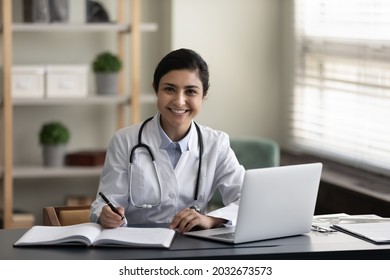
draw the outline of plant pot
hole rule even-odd
[[[97,94],[102,95],[114,95],[118,94],[118,76],[119,76],[117,72],[113,72],[115,73],[95,73],[96,83],[96,88]]]
[[[59,145],[43,145],[43,160],[44,166],[51,167],[60,167],[64,166],[65,160],[66,149],[66,145],[62,144],[57,144]]]

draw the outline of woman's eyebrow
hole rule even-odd
[[[195,88],[199,89],[200,87],[196,85],[187,85],[183,87],[186,89],[191,89]],[[164,86],[176,87],[178,86],[172,83],[167,82],[162,84]]]
[[[184,87],[187,89],[191,89],[195,88],[199,89],[200,87],[196,85],[189,85]]]
[[[171,83],[165,82],[167,83],[163,83],[162,85],[167,86],[176,87],[176,85]]]

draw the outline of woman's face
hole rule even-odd
[[[200,111],[204,100],[203,93],[203,87],[196,71],[182,69],[184,70],[173,70],[164,75],[159,82],[157,94],[157,105],[158,109],[161,114],[161,124],[166,134],[170,137],[172,141],[178,141],[184,137],[190,126],[192,119],[196,117]]]

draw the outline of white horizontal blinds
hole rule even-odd
[[[301,28],[305,35],[313,37],[329,37],[345,39],[382,40],[386,40],[390,39],[390,35],[388,31],[390,22],[390,1],[386,0],[296,0],[296,10],[297,20],[302,23]]]
[[[294,147],[310,151],[369,168],[377,168],[390,171],[390,0],[295,0],[297,56],[295,74],[295,84],[291,107],[290,132],[290,140]]]

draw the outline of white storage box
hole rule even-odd
[[[55,98],[78,97],[86,97],[88,94],[88,74],[89,70],[88,65],[47,65],[46,74],[46,96],[49,98]]]
[[[12,68],[12,98],[44,98],[44,79],[45,69],[44,65],[14,65]]]

